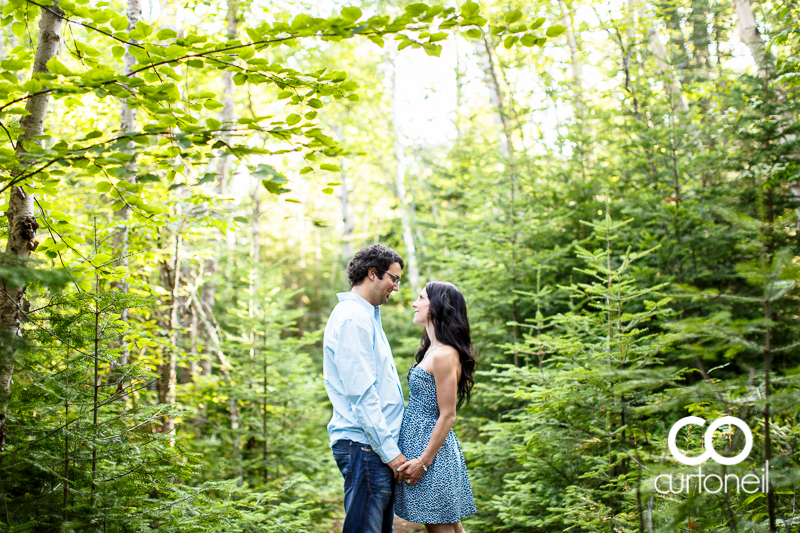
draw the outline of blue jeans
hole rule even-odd
[[[337,440],[332,447],[334,457],[343,476],[345,495],[344,502],[346,515],[342,533],[392,533],[394,516],[394,478],[391,470],[372,449],[370,445],[363,444],[347,440]]]

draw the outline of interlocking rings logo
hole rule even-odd
[[[724,465],[736,465],[745,459],[750,453],[753,443],[753,437],[750,429],[744,421],[736,417],[726,416],[715,420],[707,427],[704,437],[705,452],[697,457],[687,457],[677,448],[676,441],[677,434],[684,426],[692,424],[699,426],[703,426],[707,420],[699,417],[690,416],[681,419],[672,427],[668,435],[668,447],[674,458],[685,465],[694,466],[701,464],[712,458],[718,463]],[[718,454],[713,446],[713,436],[715,431],[724,424],[738,427],[743,433],[745,437],[745,446],[741,453],[734,457],[725,457]]]

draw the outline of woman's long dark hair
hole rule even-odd
[[[429,315],[433,320],[434,331],[437,341],[450,346],[458,351],[461,365],[461,376],[458,384],[457,403],[457,409],[465,403],[469,403],[471,391],[474,383],[473,376],[476,364],[472,349],[469,324],[465,299],[457,287],[453,283],[433,281],[426,284],[425,289],[430,303],[429,310]],[[431,343],[425,328],[422,334],[421,345],[415,356],[417,363],[421,362]]]

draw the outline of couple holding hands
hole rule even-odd
[[[380,308],[399,287],[404,261],[394,250],[379,244],[360,249],[348,263],[347,272],[352,290],[338,295],[339,302],[333,310],[324,331],[324,383],[334,411],[328,427],[333,454],[344,479],[344,502],[346,514],[342,533],[391,533],[395,513],[407,521],[424,523],[429,533],[462,533],[461,519],[476,512],[463,454],[452,428],[458,407],[469,400],[475,366],[465,300],[456,286],[446,282],[428,282],[413,305],[413,323],[424,327],[420,347],[407,377],[410,389],[409,404],[405,406],[400,380],[381,321]]]

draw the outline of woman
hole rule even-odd
[[[400,477],[396,492],[395,513],[405,520],[425,524],[428,533],[462,533],[463,529],[460,522],[463,517],[477,513],[463,455],[458,441],[452,430],[457,408],[469,400],[475,366],[475,360],[471,352],[470,332],[465,301],[462,294],[453,284],[444,282],[429,282],[414,303],[414,324],[425,326],[420,347],[416,354],[416,363],[409,371],[410,399],[404,414],[399,441],[400,450],[409,460],[398,468]]]

